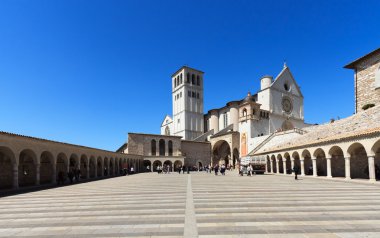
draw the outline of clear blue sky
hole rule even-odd
[[[308,1],[234,1],[142,1],[117,1],[1,0],[0,5],[0,79],[1,85],[0,116],[0,130],[21,134],[111,150],[115,150],[126,141],[128,132],[159,133],[159,126],[166,114],[171,114],[171,74],[184,64],[205,71],[205,110],[223,106],[229,101],[243,98],[249,90],[254,94],[259,88],[259,78],[266,74],[276,76],[281,70],[285,58],[303,93],[306,121],[312,123],[322,123],[334,118],[351,116],[354,111],[353,71],[341,68],[347,63],[375,49],[380,47],[380,1]]]

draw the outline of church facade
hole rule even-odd
[[[283,131],[297,128],[301,129],[307,126],[304,122],[303,95],[289,68],[285,65],[277,77],[267,76],[262,77],[260,81],[261,85],[260,90],[255,94],[248,93],[245,98],[227,102],[225,106],[213,109],[204,114],[203,87],[204,75],[202,71],[185,66],[176,71],[172,76],[173,117],[167,115],[161,125],[161,135],[167,135],[180,136],[185,140],[211,143],[211,163],[227,164],[235,166],[241,157],[246,156],[255,146],[263,141],[276,131]]]

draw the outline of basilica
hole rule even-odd
[[[168,136],[179,136],[184,140],[210,143],[212,164],[218,163],[235,166],[241,157],[245,156],[259,144],[264,141],[274,132],[301,129],[309,125],[304,122],[303,97],[301,90],[286,63],[283,68],[275,78],[267,75],[256,81],[261,85],[259,91],[254,94],[248,93],[245,97],[227,102],[224,106],[211,109],[204,115],[204,92],[203,85],[205,79],[202,71],[185,66],[176,71],[172,76],[172,88],[173,116],[167,115],[161,125],[161,134]]]

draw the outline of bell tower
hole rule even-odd
[[[183,66],[172,75],[172,89],[173,111],[173,135],[178,136],[182,136],[182,139],[187,140],[192,140],[203,134],[204,121],[203,119],[204,115],[203,112],[204,108],[203,99],[203,76],[204,72],[185,66]]]

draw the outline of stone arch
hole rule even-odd
[[[59,178],[59,174],[61,174],[64,179],[67,176],[69,164],[68,158],[65,153],[60,153],[57,155],[56,166],[56,173],[57,179]]]
[[[309,150],[305,149],[304,149],[301,154],[302,158],[304,158],[304,167],[305,175],[313,175],[313,172],[311,154]]]
[[[371,149],[371,152],[374,156],[375,154],[375,175],[377,180],[379,180],[380,178],[380,139],[376,142],[375,142]]]
[[[52,183],[55,178],[53,174],[53,169],[55,165],[54,161],[54,157],[52,153],[48,151],[45,151],[41,153],[40,160],[40,184],[43,184]]]
[[[80,158],[80,167],[79,165],[80,170],[80,174],[81,178],[87,178],[87,169],[89,164],[88,159],[88,157],[84,154],[82,154]]]
[[[316,157],[317,171],[317,175],[320,176],[327,176],[327,164],[326,155],[323,149],[322,148],[318,148],[314,151],[313,155],[315,159]]]
[[[167,170],[168,172],[172,171],[172,165],[173,167],[172,161],[168,160],[164,161],[164,166],[163,164],[164,170]]]
[[[153,171],[156,172],[157,171],[157,167],[160,166],[161,167],[162,166],[162,162],[158,160],[155,160],[153,163]]]
[[[212,162],[214,167],[217,164],[224,164],[226,167],[229,163],[229,162],[231,154],[231,148],[228,142],[224,140],[219,140],[221,141],[216,142],[213,147],[213,158]]]
[[[166,150],[165,145],[165,141],[164,139],[160,139],[159,142],[159,155],[161,156],[165,156]]]
[[[19,185],[20,187],[33,185],[38,184],[37,175],[37,167],[36,165],[38,161],[35,152],[29,149],[25,149],[20,152],[19,159],[18,173],[19,177]]]
[[[283,159],[281,154],[279,154],[277,155],[278,167],[278,172],[280,173],[284,173]]]
[[[179,170],[180,172],[182,165],[183,167],[182,161],[178,160],[175,161],[173,167],[174,165],[174,170],[178,172]]]
[[[271,155],[271,159],[269,160],[271,160],[272,172],[275,173],[277,172],[276,159],[275,155]]]
[[[146,172],[151,172],[152,166],[152,164],[150,160],[143,160],[143,165],[145,173]]]
[[[97,177],[99,177],[103,176],[103,161],[102,157],[99,156],[97,159]]]
[[[269,155],[267,155],[267,171],[269,174],[272,170],[271,160]]]
[[[294,159],[294,166],[297,166],[299,169],[299,175],[301,172],[301,167],[300,156],[298,152],[296,151],[295,150],[292,154],[292,158]]]
[[[89,177],[91,178],[95,178],[96,176],[96,160],[94,156],[91,156],[89,160]]]
[[[73,169],[79,168],[80,163],[79,158],[74,152],[73,154],[71,154],[69,161],[69,169],[71,170],[75,170]]]
[[[367,153],[364,146],[360,143],[356,142],[349,146],[347,150],[348,154],[350,154],[350,172],[351,178],[358,178],[367,179],[369,178],[368,161]]]
[[[328,151],[328,155],[331,159],[331,169],[332,177],[345,177],[345,161],[343,149],[338,146],[334,145],[336,146],[332,146]]]
[[[173,143],[170,139],[168,142],[168,154],[169,156],[173,156]]]
[[[109,161],[108,157],[105,157],[103,161],[104,161],[103,164],[103,176],[108,176],[109,174]]]
[[[286,168],[286,172],[287,174],[291,174],[292,173],[292,169],[293,169],[291,165],[291,157],[289,153],[287,151],[285,154],[284,152],[283,159],[285,160]]]
[[[13,178],[13,166],[16,165],[16,158],[14,153],[11,149],[7,147],[1,146],[0,149],[0,189],[5,189],[12,188],[12,186],[18,186],[18,184],[12,184],[14,183]]]

